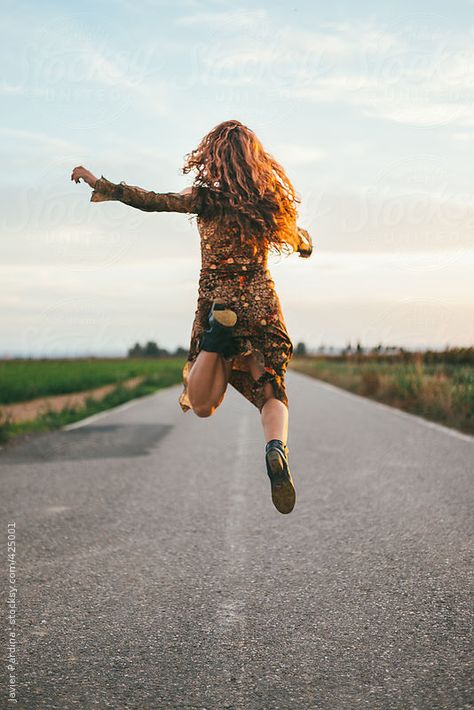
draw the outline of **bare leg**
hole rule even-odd
[[[262,408],[261,413],[261,420],[266,443],[271,439],[278,439],[282,440],[284,444],[287,444],[288,432],[288,409],[284,403],[276,398],[272,392]]]
[[[195,360],[189,372],[188,381],[188,396],[192,406],[193,411],[199,416],[210,416],[222,401],[227,387],[231,363],[225,361],[223,357],[218,353],[201,350]]]
[[[273,438],[280,439],[285,444],[287,444],[288,430],[288,409],[285,404],[275,397],[271,383],[264,383],[264,394],[267,400],[261,410],[261,422],[266,443]],[[256,380],[265,371],[262,367],[258,365],[252,354],[249,358],[249,366],[252,377]]]

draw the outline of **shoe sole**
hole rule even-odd
[[[219,323],[224,326],[233,327],[237,321],[237,314],[233,311],[229,309],[219,311],[213,311],[213,318]]]
[[[270,450],[266,455],[267,467],[267,471],[270,478],[272,501],[274,505],[280,513],[287,514],[293,510],[296,499],[296,494],[291,475],[289,471],[286,467],[281,456],[277,450]]]
[[[213,302],[211,312],[211,317],[216,321],[222,325],[228,327],[232,327],[236,324],[237,320],[237,314],[226,306],[225,302],[216,299]]]

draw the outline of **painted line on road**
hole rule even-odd
[[[87,425],[93,422],[101,419],[113,413],[123,411],[148,398],[155,396],[159,390],[158,391],[126,402],[122,404],[95,414],[73,423],[61,427],[61,430],[67,431],[77,429]]]
[[[309,377],[322,387],[347,397],[352,398],[356,398],[372,405],[382,408],[386,411],[388,411],[395,415],[408,420],[414,420],[428,428],[439,431],[453,437],[470,443],[474,443],[474,437],[470,435],[426,419],[422,417],[391,406],[385,403],[377,401],[359,394],[351,392],[330,383],[312,377],[303,373],[296,372],[296,374],[300,374],[304,376]]]

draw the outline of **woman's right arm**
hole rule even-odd
[[[313,246],[312,239],[310,235],[307,230],[297,226],[296,228],[299,239],[299,243],[297,248],[297,252],[299,253],[300,257],[307,258],[311,256],[313,250]]]
[[[199,212],[199,191],[194,186],[190,191],[180,193],[172,192],[160,193],[146,190],[137,186],[128,185],[123,181],[117,184],[110,181],[102,175],[95,183],[90,202],[100,202],[110,200],[117,200],[138,209],[149,212],[160,211],[194,213]]]

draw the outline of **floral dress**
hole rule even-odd
[[[196,214],[201,247],[201,261],[197,305],[192,325],[188,357],[182,371],[183,388],[178,401],[184,413],[192,407],[187,392],[189,372],[199,352],[201,334],[209,327],[208,316],[214,298],[223,298],[237,314],[237,321],[233,329],[235,349],[223,359],[231,363],[229,383],[260,411],[265,403],[264,386],[266,382],[272,383],[274,396],[288,406],[288,399],[285,384],[285,373],[293,352],[293,345],[288,333],[273,279],[267,265],[267,252],[257,247],[241,244],[231,228],[224,229],[219,219],[206,217],[203,209],[203,188],[194,186],[189,193],[158,193],[122,183],[114,184],[102,176],[97,181],[91,196],[91,202],[116,200],[145,211],[169,211]],[[299,256],[309,257],[313,249],[311,239],[306,230],[296,227],[300,240]],[[244,357],[254,353],[263,372],[259,379],[255,380]]]

